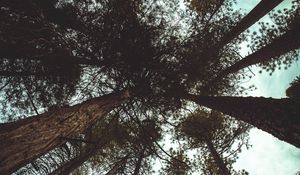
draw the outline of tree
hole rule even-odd
[[[134,174],[147,173],[149,168],[150,161],[148,158],[154,154],[156,147],[152,144],[160,139],[159,127],[158,129],[155,122],[151,121],[151,119],[147,119],[142,121],[127,121],[125,122],[121,120],[122,115],[125,115],[118,112],[119,113],[114,113],[109,116],[110,120],[111,120],[103,130],[107,132],[95,131],[93,129],[94,134],[93,135],[98,138],[100,142],[102,142],[108,139],[109,141],[106,145],[101,148],[95,145],[91,145],[84,151],[82,155],[87,155],[84,153],[89,153],[89,158],[84,161],[81,161],[81,163],[85,162],[85,165],[94,171],[101,172],[104,174]],[[64,165],[57,170],[63,170],[63,171],[55,171],[51,174],[59,174],[70,173],[70,171],[64,171],[65,165]],[[84,165],[74,172],[82,173],[86,173]],[[89,151],[91,151],[95,154],[91,155],[90,156]],[[66,164],[72,165],[72,160]],[[101,135],[105,135],[105,138],[96,135]],[[78,160],[83,156],[78,156]],[[75,167],[79,165],[77,164],[71,167]]]
[[[180,137],[187,137],[189,143],[188,144],[190,148],[201,148],[201,155],[202,159],[198,163],[201,167],[203,174],[233,174],[232,164],[236,161],[237,154],[241,151],[241,147],[244,146],[248,147],[248,143],[247,134],[249,127],[244,123],[235,121],[228,117],[218,112],[212,111],[208,111],[204,109],[198,109],[186,117],[180,124],[179,131],[184,135]],[[235,143],[238,146],[234,146]]]
[[[69,6],[62,4],[60,8],[55,8],[55,6],[58,2],[58,0],[46,0],[42,2],[34,0],[32,1],[28,0],[22,1],[18,0],[6,1],[6,0],[1,2],[2,7],[7,7],[15,10],[16,11],[24,13],[29,16],[38,16],[42,17],[47,20],[67,28],[70,28],[81,31],[84,31],[84,23],[77,18],[77,14],[79,12],[71,6]]]
[[[297,32],[295,32],[299,30],[299,2],[293,0],[293,7],[289,10],[285,9],[283,14],[279,9],[277,13],[273,12],[270,17],[274,21],[275,25],[271,25],[267,22],[260,22],[261,27],[260,31],[262,36],[257,35],[257,32],[253,32],[251,44],[247,46],[251,48],[251,50],[255,49],[256,51],[231,65],[220,71],[215,78],[208,83],[207,86],[210,86],[225,77],[229,74],[234,73],[242,69],[250,66],[255,64],[259,64],[263,69],[274,71],[276,66],[275,62],[280,66],[281,62],[285,64],[285,70],[291,64],[292,60],[297,60],[299,53],[294,50],[300,47],[299,40],[300,42],[299,36]],[[282,1],[261,1],[258,6],[251,11],[246,17],[241,20],[239,24],[228,33],[228,37],[225,35],[223,39],[217,44],[217,48],[222,46],[222,44],[226,44],[236,36],[236,30],[240,30],[238,26],[244,23],[250,22],[249,25],[251,26],[255,20],[250,23],[251,15],[258,16],[263,14],[254,11],[257,8],[261,8],[264,6],[269,6],[270,10],[280,3]],[[246,26],[239,32],[241,32],[247,28]],[[277,28],[274,26],[277,25]],[[266,13],[269,11],[265,11]]]
[[[236,118],[237,119],[243,121],[271,134],[279,139],[287,142],[297,147],[300,147],[300,143],[298,135],[299,131],[299,121],[298,117],[300,113],[299,107],[300,103],[299,100],[285,98],[281,99],[277,99],[258,97],[236,97],[224,96],[214,97],[194,95],[188,94],[185,98],[192,101],[196,103],[221,112]]]
[[[299,76],[295,78],[291,84],[290,82],[290,87],[286,89],[286,94],[289,98],[298,99],[300,98],[300,76]]]
[[[61,106],[69,100],[71,96],[75,94],[75,86],[80,80],[82,69],[80,65],[72,62],[76,60],[72,55],[70,50],[71,44],[66,44],[66,40],[59,36],[59,30],[52,25],[41,21],[36,17],[30,17],[16,13],[11,9],[3,8],[0,10],[1,16],[1,26],[0,47],[3,51],[0,55],[0,80],[2,87],[2,96],[11,102],[10,105],[17,108],[19,112],[23,113],[24,111],[28,112],[30,108],[47,108],[53,105]],[[21,105],[20,101],[25,101]],[[16,109],[11,111],[17,111]]]
[[[17,122],[25,124],[11,131],[3,131],[3,137],[7,137],[8,142],[0,143],[11,148],[2,156],[12,163],[12,159],[6,155],[25,150],[15,150],[20,142],[24,146],[17,149],[22,149],[29,145],[33,148],[40,147],[46,148],[31,151],[28,160],[18,160],[16,164],[10,166],[9,172],[22,165],[49,151],[43,140],[28,141],[33,137],[50,138],[46,142],[50,144],[51,149],[66,141],[57,138],[72,138],[82,133],[100,117],[122,102],[124,98],[110,95],[114,98],[109,100],[109,96],[99,97],[110,92],[116,92],[133,87],[134,91],[128,106],[130,113],[146,114],[144,115],[123,115],[122,122],[128,121],[133,122],[126,125],[126,142],[122,145],[101,150],[108,150],[113,160],[107,161],[105,156],[100,153],[90,157],[91,153],[86,154],[84,158],[77,156],[76,166],[89,157],[87,164],[93,167],[98,166],[101,158],[109,168],[101,167],[102,172],[116,171],[121,174],[141,174],[141,172],[150,172],[150,163],[155,154],[159,156],[156,149],[161,148],[157,142],[160,136],[157,125],[161,120],[147,120],[148,116],[159,118],[171,115],[185,104],[181,99],[180,91],[196,92],[212,78],[225,68],[235,63],[239,58],[237,50],[241,42],[245,39],[244,35],[237,38],[220,50],[207,52],[209,48],[213,48],[218,42],[241,17],[240,13],[230,11],[231,5],[225,4],[228,9],[217,15],[216,11],[221,8],[223,1],[202,8],[204,17],[200,15],[190,16],[179,12],[175,17],[170,14],[179,9],[177,0],[162,3],[157,1],[122,1],[114,0],[101,2],[88,0],[63,2],[54,0],[41,2],[36,0],[26,1],[13,0],[4,2],[5,6],[0,11],[7,19],[0,20],[6,30],[1,31],[1,44],[4,48],[7,42],[11,50],[3,55],[2,62],[10,66],[0,66],[4,73],[16,74],[26,73],[32,77],[38,77],[43,74],[42,81],[37,82],[32,79],[24,84],[28,87],[36,83],[44,85],[46,72],[53,76],[60,71],[60,75],[68,74],[74,70],[69,68],[78,67],[82,74],[79,82],[71,81],[76,93],[75,99],[78,103],[84,99],[89,101],[67,108],[59,108],[50,112]],[[200,91],[202,95],[218,95],[234,92],[237,78],[231,76],[223,79],[212,85],[209,92]],[[23,95],[22,87],[14,91],[17,78],[10,82],[11,77],[5,77],[3,85],[13,92],[7,95],[18,101],[16,93]],[[35,97],[38,88],[31,89],[29,87],[27,91],[30,107],[45,101]],[[174,24],[174,17],[189,18],[182,26]],[[61,126],[56,120],[62,116],[66,119]],[[10,137],[24,132],[21,139]],[[13,127],[13,123],[3,125],[3,129]],[[26,128],[32,125],[31,120],[36,126],[31,130]],[[98,97],[103,100],[98,103],[93,97]],[[66,102],[70,104],[74,103],[70,97]],[[204,22],[200,24],[197,19],[202,17]],[[100,107],[92,111],[86,111],[94,107]],[[29,32],[35,28],[36,35]],[[9,141],[16,141],[15,144],[9,145]],[[25,106],[29,103],[18,102]],[[81,113],[80,120],[75,118]],[[52,137],[45,135],[55,133]],[[62,58],[62,62],[54,58]],[[101,116],[93,115],[101,112]],[[48,88],[49,93],[54,89]],[[181,29],[188,28],[186,32]],[[72,87],[67,84],[66,88]],[[124,160],[129,152],[130,155]],[[68,51],[62,53],[58,51]],[[44,86],[49,87],[49,83]],[[51,127],[47,128],[48,123]]]
[[[128,158],[128,156],[123,157],[121,160],[120,160],[114,164],[113,168],[106,173],[105,175],[113,175],[117,174],[118,169],[126,164],[126,162]]]
[[[239,70],[250,66],[258,63],[267,62],[271,60],[276,57],[286,53],[292,50],[297,49],[300,47],[300,36],[297,31],[299,31],[300,27],[300,23],[296,20],[294,25],[292,29],[288,31],[283,35],[275,39],[268,45],[249,55],[224,70],[220,72],[219,77],[223,77],[231,73],[237,72]],[[216,78],[216,80],[220,79],[221,78]]]
[[[162,173],[166,175],[187,175],[190,169],[190,168],[186,162],[188,162],[188,159],[186,155],[182,153],[176,153],[175,151],[174,156],[174,158],[170,158],[172,159],[168,161],[166,166],[163,168],[163,172]]]
[[[107,121],[102,119],[88,129],[85,139],[81,140],[82,139],[64,138],[65,140],[81,142],[85,143],[80,149],[79,151],[80,153],[60,166],[55,170],[50,173],[50,174],[54,175],[65,174],[70,174],[76,169],[81,166],[92,157],[97,154],[100,150],[104,149],[109,146],[112,146],[109,143],[115,140],[119,139],[118,142],[122,143],[122,138],[114,135],[114,129],[115,127],[119,128],[122,126],[119,126],[117,122],[118,118],[112,118],[116,116],[113,115],[111,119],[106,123]],[[123,159],[128,158],[126,155]],[[120,162],[126,161],[122,159],[123,161]]]
[[[3,173],[10,173],[21,167],[23,165],[30,162],[34,159],[61,144],[65,142],[59,138],[62,137],[71,136],[82,132],[100,118],[111,110],[117,105],[128,98],[129,98],[129,92],[125,91],[89,100],[81,104],[80,104],[66,108],[59,109],[58,111],[50,111],[40,115],[10,123],[1,124],[1,140],[3,140],[0,145],[2,150],[0,172]]]
[[[276,0],[272,1],[266,0],[261,0],[256,7],[251,10],[236,26],[232,28],[232,30],[223,36],[219,43],[217,47],[221,47],[223,46],[232,40],[237,36],[248,28],[256,22],[274,8],[284,0]]]

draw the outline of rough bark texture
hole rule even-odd
[[[210,140],[206,140],[206,144],[215,162],[218,167],[219,171],[220,174],[225,175],[231,175],[231,174],[223,160],[213,145],[213,144]]]
[[[193,101],[200,105],[222,112],[238,119],[248,123],[262,130],[271,134],[276,137],[293,145],[300,148],[300,100],[284,98],[282,99],[278,99],[258,97],[228,97],[230,96],[215,97],[201,96],[188,94],[185,98],[189,100]]]
[[[110,111],[129,97],[129,91],[123,91],[116,93],[107,95],[89,100],[80,104],[54,111],[50,111],[43,114],[14,122],[0,125],[0,174],[8,174],[14,171],[33,160],[65,142],[61,137],[71,137],[84,131],[90,126]]]
[[[222,38],[218,45],[220,47],[224,46],[225,45],[252,25],[274,8],[280,3],[284,0],[261,0],[257,6],[253,9],[229,32]]]

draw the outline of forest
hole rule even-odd
[[[250,12],[245,14],[236,8],[236,0],[70,0],[0,0],[0,174],[31,175],[87,175],[91,174],[112,175],[149,175],[153,174],[172,175],[250,175],[245,169],[238,170],[233,167],[243,149],[252,149],[249,140],[249,131],[253,128],[257,128],[295,147],[300,149],[300,75],[298,75],[286,90],[286,98],[276,98],[248,96],[247,93],[259,87],[252,85],[246,87],[242,84],[255,76],[251,70],[255,65],[261,72],[266,72],[271,76],[276,71],[282,69],[287,70],[299,59],[300,47],[300,0],[290,0],[290,6],[281,10],[274,10],[278,5],[288,0],[261,0]],[[242,56],[243,45],[252,52]],[[257,31],[248,29],[255,24],[259,24]],[[268,14],[270,21],[259,21]]]

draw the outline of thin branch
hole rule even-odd
[[[89,144],[97,145],[98,143],[98,142],[86,140],[85,139],[77,138],[66,137],[60,136],[59,139],[65,140],[71,142],[69,141],[73,142],[71,141],[80,142],[81,142]]]
[[[10,83],[11,79],[10,77],[5,84],[0,88],[0,91],[3,89]]]
[[[172,159],[173,159],[184,164],[189,168],[191,168],[187,163],[174,157],[167,152],[160,146],[158,142],[154,141],[154,142],[162,152],[163,152]]]
[[[26,93],[34,110],[37,115],[39,115],[39,113],[36,107],[30,94],[29,90],[25,84],[24,82],[23,84],[26,90]]]
[[[153,142],[157,145],[159,149],[172,159],[173,159],[184,164],[188,167],[190,168],[190,166],[185,162],[174,157],[164,150],[157,141],[153,140]],[[141,127],[144,132],[144,130],[144,128],[139,121],[138,118],[136,118],[129,113],[126,109],[124,109],[123,105],[122,107],[126,114],[129,115],[139,126],[140,127]],[[144,133],[149,136],[147,132],[145,132]]]

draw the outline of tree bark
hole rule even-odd
[[[217,48],[223,47],[225,45],[248,28],[251,26],[270,11],[283,1],[284,0],[261,0],[258,5],[247,14],[233,29],[226,34],[225,34],[221,40],[218,44]]]
[[[60,137],[71,137],[83,132],[100,118],[107,114],[110,111],[125,100],[129,98],[129,91],[120,91],[122,92],[115,93],[92,99],[76,105],[67,108],[63,108],[55,111],[51,111],[25,119],[14,122],[3,124],[0,125],[0,174],[9,174],[21,167],[65,142],[67,142]]]
[[[223,160],[220,155],[217,151],[213,145],[214,144],[210,141],[212,140],[206,139],[205,141],[208,148],[218,168],[220,174],[225,175],[231,175],[231,174],[227,167],[226,166],[225,162]]]
[[[279,139],[287,142],[299,148],[300,148],[300,100],[294,99],[282,98],[284,99],[262,98],[264,97],[236,97],[224,96],[218,97],[200,96],[198,95],[186,94],[185,99],[193,101],[196,103],[221,112],[225,114],[229,115],[252,125],[262,130],[271,134]]]

